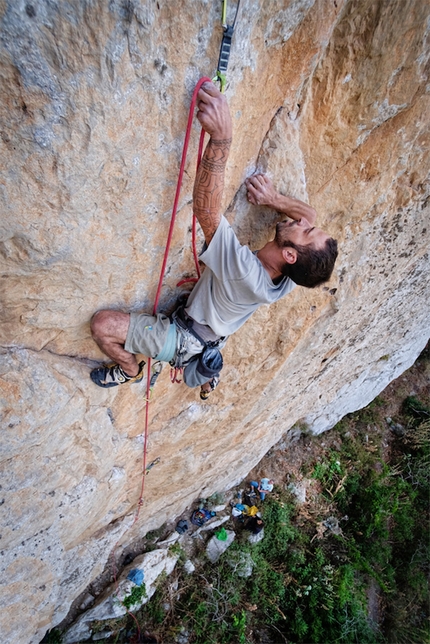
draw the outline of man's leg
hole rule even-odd
[[[139,373],[139,366],[135,355],[125,350],[124,347],[130,322],[130,316],[129,314],[111,310],[101,310],[94,315],[91,321],[91,330],[93,338],[102,351],[113,360],[120,365],[127,376],[134,377]]]

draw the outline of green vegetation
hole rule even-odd
[[[62,637],[60,632],[58,629],[54,628],[46,633],[43,639],[43,644],[61,644],[62,642]]]
[[[300,506],[285,485],[278,485],[261,506],[265,525],[263,539],[252,546],[248,540],[249,532],[237,530],[237,538],[217,563],[212,565],[202,556],[194,574],[188,576],[179,564],[171,577],[160,578],[155,596],[135,614],[142,632],[154,633],[160,642],[186,641],[193,644],[430,644],[429,599],[430,550],[428,537],[430,482],[430,408],[418,397],[406,397],[401,410],[388,429],[383,398],[379,397],[366,408],[345,417],[331,432],[333,439],[306,436],[311,457],[302,461],[301,476],[311,481],[306,504]],[[111,642],[137,642],[136,625],[127,616]],[[184,561],[186,557],[179,544],[170,547]],[[242,576],[252,567],[252,575]],[[129,608],[136,601],[130,596]]]
[[[122,603],[126,609],[129,609],[136,605],[136,604],[141,602],[141,600],[147,596],[146,591],[145,584],[143,583],[139,586],[134,586],[130,594],[123,598]]]
[[[190,644],[213,644],[272,642],[370,644],[419,644],[429,641],[428,612],[428,576],[430,559],[427,534],[428,514],[430,434],[428,422],[423,420],[429,412],[422,402],[408,399],[403,406],[405,434],[393,442],[389,463],[384,454],[381,432],[369,431],[369,423],[385,425],[381,400],[377,399],[369,407],[344,419],[334,430],[340,438],[338,448],[319,451],[318,458],[303,466],[303,474],[315,481],[315,497],[310,507],[298,509],[290,493],[277,487],[264,503],[265,537],[259,544],[249,545],[246,532],[240,536],[216,565],[206,564],[191,577],[179,579],[177,598],[167,616],[164,607],[166,590],[161,585],[155,596],[139,613],[139,619],[145,626],[167,640],[179,632],[179,624],[188,634]],[[248,579],[237,575],[247,558],[253,561],[253,574]]]
[[[177,555],[179,563],[183,563],[187,560],[186,554],[183,549],[179,543],[175,543],[169,546],[169,552],[173,555]]]

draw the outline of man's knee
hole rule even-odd
[[[90,326],[92,335],[95,340],[99,339],[105,335],[107,330],[107,323],[110,317],[111,311],[101,310],[94,314],[91,320]]]
[[[91,320],[91,331],[93,339],[96,341],[111,339],[118,341],[125,342],[129,325],[130,315],[122,312],[111,310],[100,310],[94,314]]]

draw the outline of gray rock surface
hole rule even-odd
[[[209,541],[206,547],[206,554],[208,558],[211,563],[216,563],[221,556],[230,546],[233,542],[236,536],[234,531],[226,530],[227,534],[227,538],[225,541],[219,540],[215,534]]]
[[[185,561],[183,566],[185,570],[188,574],[192,574],[195,570],[195,566],[192,562],[192,561],[188,559],[188,560]]]
[[[130,606],[130,610],[135,611],[149,600],[155,592],[157,579],[164,572],[167,576],[172,572],[179,556],[171,554],[167,549],[158,549],[139,556],[128,566],[124,570],[116,583],[107,588],[94,607],[81,615],[63,637],[64,644],[73,644],[89,638],[92,633],[91,622],[97,620],[106,620],[120,617],[126,614],[126,608],[122,602],[128,597],[137,585],[126,577],[133,568],[144,572],[145,595],[137,602]]]
[[[263,540],[264,536],[264,527],[259,533],[255,534],[250,534],[248,538],[248,542],[252,544],[254,544],[258,543]]]

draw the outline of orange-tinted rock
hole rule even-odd
[[[218,3],[153,2],[148,0],[55,4],[35,0],[24,3],[1,2],[1,210],[0,255],[2,286],[0,318],[2,345],[0,382],[2,406],[1,632],[5,642],[39,642],[48,628],[62,621],[75,597],[103,570],[115,542],[127,543],[178,514],[197,497],[227,488],[241,479],[292,425],[305,422],[316,432],[330,428],[343,415],[368,403],[382,388],[412,363],[429,337],[428,193],[429,141],[427,7],[418,0],[341,1],[301,0],[242,3],[229,69],[227,93],[234,121],[234,143],[228,167],[224,206],[241,240],[256,249],[271,237],[275,214],[249,206],[241,183],[256,169],[267,171],[284,192],[310,201],[319,213],[319,224],[340,240],[340,256],[332,282],[313,291],[297,288],[288,298],[260,311],[228,342],[221,385],[205,404],[195,391],[171,383],[165,368],[151,400],[148,462],[161,457],[146,479],[145,501],[138,522],[132,525],[140,492],[144,422],[145,384],[104,391],[95,387],[87,377],[92,364],[103,357],[90,337],[89,321],[95,310],[108,307],[125,310],[152,309],[168,227],[190,98],[198,77],[215,73],[221,35]],[[194,127],[162,306],[175,301],[177,280],[193,271],[189,237],[190,207],[198,134]]]

